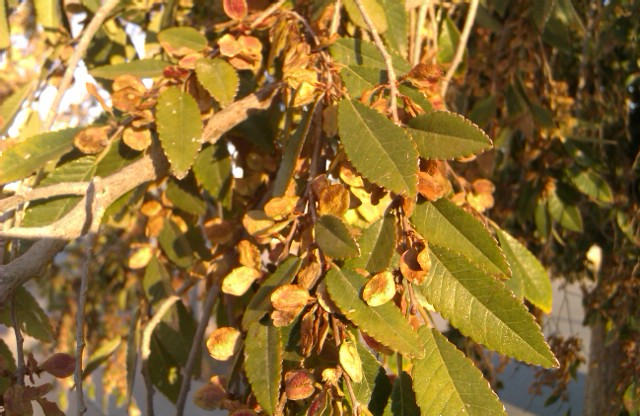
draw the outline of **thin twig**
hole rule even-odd
[[[279,1],[273,4],[258,16],[253,22],[250,26],[251,29],[255,29],[258,26],[266,19],[278,9],[286,0],[279,0]]]
[[[145,327],[143,331],[141,343],[141,357],[143,361],[149,360],[150,352],[150,345],[151,335],[164,316],[169,310],[180,298],[178,295],[171,295],[163,301]]]
[[[426,325],[430,323],[433,327],[433,322],[429,314],[424,308],[418,301],[416,295],[415,297],[415,292],[411,283],[407,283],[408,291],[410,299],[412,306],[416,307]]]
[[[12,296],[10,303],[10,314],[15,335],[16,341],[17,362],[16,375],[16,384],[23,386],[25,385],[24,380],[26,370],[24,358],[24,338],[21,332],[20,323],[16,314],[15,305],[15,300]]]
[[[333,12],[330,28],[329,35],[331,36],[337,33],[339,27],[341,14],[341,0],[336,0],[336,1],[334,5],[334,14]]]
[[[96,242],[103,213],[105,208],[101,200],[103,193],[103,189],[100,177],[96,177],[91,183],[87,192],[87,216],[91,221],[85,244],[85,260],[83,266],[81,281],[81,286],[78,298],[78,302],[76,320],[76,357],[75,378],[77,401],[77,415],[81,416],[85,413],[87,409],[84,399],[82,383],[82,358],[85,345],[84,322],[84,315],[88,289],[88,283],[94,247]]]
[[[425,23],[426,17],[428,10],[428,0],[423,0],[423,1],[419,8],[417,21],[415,29],[412,58],[412,66],[416,66],[420,62],[422,46],[422,42],[423,38],[421,33]]]
[[[397,96],[398,92],[397,87],[397,77],[394,70],[392,60],[390,55],[386,49],[378,32],[373,22],[367,12],[361,0],[354,0],[354,2],[358,8],[374,40],[376,46],[382,56],[386,66],[390,92],[390,105],[392,117],[395,124],[399,124],[399,120],[397,108]]]
[[[360,412],[361,405],[356,396],[354,392],[353,387],[351,383],[351,381],[348,375],[342,378],[344,379],[352,404],[352,414],[353,416],[357,416],[361,413]],[[343,373],[344,375],[344,371],[343,369]]]
[[[442,82],[441,93],[442,99],[444,100],[451,80],[461,62],[465,52],[468,40],[475,18],[479,2],[479,0],[471,0],[469,8],[464,25],[454,57],[448,70]]]
[[[58,110],[64,95],[71,84],[74,74],[79,62],[85,55],[91,41],[97,32],[102,26],[104,22],[121,0],[106,0],[104,4],[97,10],[93,18],[84,31],[73,54],[68,62],[66,70],[59,85],[58,90],[50,108],[49,113],[43,127],[43,131],[49,131],[53,125],[58,114]]]
[[[220,292],[220,288],[217,282],[213,282],[202,310],[202,315],[195,334],[187,362],[183,372],[183,380],[176,405],[177,410],[176,413],[177,416],[183,416],[187,395],[190,389],[191,377],[196,360],[201,350],[204,334],[209,322],[210,317],[217,299]]]

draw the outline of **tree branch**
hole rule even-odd
[[[88,216],[85,208],[87,199],[85,195],[76,207],[63,218],[45,227],[23,228],[16,228],[0,232],[0,238],[27,238],[38,239],[25,254],[5,265],[0,265],[0,309],[4,305],[16,288],[32,278],[41,275],[55,255],[65,247],[68,241],[83,235],[88,225]],[[161,148],[153,147],[145,156],[102,180],[103,191],[100,196],[101,204],[105,208],[128,192],[143,184],[163,177],[167,174],[169,166]],[[254,112],[266,109],[270,106],[278,90],[278,85],[272,85],[237,101],[215,114],[208,120],[203,133],[203,141],[215,143],[220,136],[245,120]]]
[[[121,0],[106,0],[104,4],[97,10],[93,18],[84,31],[73,54],[69,60],[64,74],[55,97],[53,101],[46,120],[42,129],[44,131],[49,131],[53,125],[58,114],[58,110],[63,97],[67,90],[71,84],[75,71],[79,62],[85,55],[91,41],[104,22]]]
[[[442,99],[445,100],[446,93],[451,80],[463,58],[470,32],[474,22],[478,6],[479,0],[471,0],[470,5],[465,22],[455,54],[452,62],[442,82],[441,93]]]
[[[40,188],[30,189],[7,198],[0,199],[0,212],[4,212],[15,208],[22,203],[31,201],[48,199],[61,196],[74,195],[84,195],[87,191],[89,184],[88,182],[81,182],[71,183],[60,183]]]
[[[398,93],[397,88],[397,77],[394,70],[391,57],[387,51],[377,30],[373,22],[367,12],[361,0],[354,0],[354,2],[358,8],[374,40],[376,46],[383,58],[388,74],[389,86],[391,98],[390,104],[392,117],[395,124],[399,124],[399,120],[397,108],[397,97]]]

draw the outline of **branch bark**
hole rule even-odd
[[[20,227],[0,232],[0,238],[38,239],[26,253],[6,265],[0,265],[0,309],[4,306],[15,289],[34,277],[41,275],[55,255],[64,248],[69,241],[84,235],[91,222],[91,213],[86,211],[87,197],[86,194],[78,205],[61,219],[45,227],[24,228]],[[103,191],[100,196],[100,204],[105,208],[128,192],[146,183],[164,177],[168,172],[169,164],[160,147],[153,147],[145,156],[115,173],[101,180]],[[272,85],[235,102],[220,112],[215,114],[208,120],[203,133],[203,141],[214,143],[225,133],[248,118],[252,113],[266,109],[272,104],[278,90],[277,85]]]

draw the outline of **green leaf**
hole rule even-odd
[[[75,128],[71,128],[53,132],[40,134],[29,138],[12,146],[3,152],[0,156],[0,184],[11,182],[24,178],[42,167],[48,162],[59,158],[72,149],[74,136],[81,129]]]
[[[382,0],[382,6],[385,10],[388,24],[388,29],[384,37],[385,41],[391,48],[399,53],[404,57],[406,57],[408,53],[408,21],[404,2],[395,0]]]
[[[0,1],[0,49],[6,49],[10,47],[10,31],[8,23],[8,17],[7,12],[4,1]],[[0,123],[0,128],[2,125]]]
[[[221,142],[208,146],[199,152],[193,166],[193,171],[199,184],[212,196],[214,200],[222,203],[223,207],[230,209],[232,202],[231,196],[233,176],[231,159],[225,143]]]
[[[363,376],[361,382],[356,382],[352,381],[352,386],[354,394],[359,403],[367,406],[373,415],[378,415],[382,414],[391,393],[392,387],[385,370],[368,349],[360,343],[356,343],[357,350],[362,362]]]
[[[416,189],[418,166],[418,153],[413,142],[402,128],[396,125],[379,112],[366,106],[355,100],[344,99],[340,103],[338,109],[338,128],[345,151],[349,159],[360,173],[369,180],[397,194],[413,197],[416,193]]]
[[[485,126],[493,118],[497,111],[496,98],[493,94],[480,100],[474,104],[473,108],[469,114],[469,118],[471,121],[479,126]]]
[[[486,380],[473,362],[466,357],[437,330],[424,326],[419,329],[418,333],[425,349],[425,357],[419,360],[414,361],[412,371],[417,401],[424,416],[452,415],[465,414],[472,416],[487,416],[498,415],[507,416],[504,408]]]
[[[61,1],[51,0],[35,0],[34,2],[37,24],[42,25],[45,30],[58,30],[62,26],[60,5]]]
[[[513,237],[499,228],[495,227],[502,249],[512,270],[512,275],[510,280],[504,283],[508,286],[514,281],[522,285],[522,293],[524,297],[547,314],[551,312],[552,304],[552,289],[551,282],[547,274],[545,269],[537,259],[526,247]]]
[[[394,252],[396,237],[395,218],[392,216],[384,216],[366,229],[357,241],[360,248],[361,256],[348,261],[346,264],[350,268],[363,268],[373,275],[385,270],[389,265]]]
[[[452,62],[460,39],[460,33],[454,22],[447,16],[446,16],[442,24],[438,40],[438,48],[437,61],[441,64],[448,64]],[[466,51],[465,51],[463,60],[466,62]],[[464,68],[464,65],[460,66]]]
[[[400,375],[395,380],[391,397],[391,411],[394,416],[420,416],[420,409],[416,402],[416,397],[412,387],[412,379],[406,372],[402,371]]]
[[[270,323],[266,324],[260,322],[256,322],[250,325],[245,342],[245,371],[256,398],[266,413],[271,415],[276,412],[279,396],[282,373],[282,356],[283,350],[281,336],[279,330]]]
[[[211,95],[220,103],[221,107],[225,107],[233,102],[239,87],[240,81],[239,77],[235,69],[227,61],[220,59],[214,59],[202,58],[197,61],[195,69],[198,80]]]
[[[359,98],[363,93],[365,91],[372,89],[376,85],[387,82],[387,74],[386,69],[381,69],[363,65],[350,65],[341,68],[340,75],[343,82],[348,92],[352,98]]]
[[[25,214],[22,225],[26,227],[34,227],[47,225],[62,218],[80,202],[81,197],[77,196],[61,197],[31,203],[25,212]],[[41,187],[60,183],[71,182],[87,182],[91,180],[96,169],[95,160],[95,156],[85,156],[66,163],[58,167],[45,178],[40,184]]]
[[[535,122],[544,128],[551,129],[555,127],[555,122],[553,116],[549,110],[542,106],[536,103],[532,102],[529,105],[530,110],[534,118]]]
[[[423,355],[417,335],[396,306],[391,302],[375,307],[371,307],[361,299],[361,291],[368,280],[352,270],[333,267],[326,275],[326,284],[329,295],[339,309],[345,316],[362,330],[379,342],[395,351],[411,357],[419,357]]]
[[[510,270],[507,262],[496,241],[480,222],[448,199],[443,198],[435,202],[419,201],[416,205],[411,220],[417,231],[431,244],[435,244],[457,252],[467,257],[470,261],[483,267],[491,274],[510,276]]]
[[[294,134],[290,137],[285,146],[284,153],[273,184],[272,197],[280,197],[284,195],[294,175],[295,169],[299,159],[300,155],[311,125],[317,102],[305,111],[298,125]]]
[[[15,361],[13,354],[3,339],[0,339],[0,361],[2,361],[5,372],[0,373],[0,395],[4,395],[4,392],[15,383],[12,376],[15,372],[17,367]]]
[[[109,80],[113,80],[119,76],[124,75],[132,75],[139,78],[153,78],[161,76],[165,68],[172,65],[168,62],[154,59],[143,59],[129,62],[110,65],[106,65],[94,68],[88,72],[95,77]]]
[[[149,358],[146,364],[148,366],[150,378],[153,385],[173,403],[176,403],[183,378],[178,364],[158,339],[157,335],[154,334],[151,338],[150,347],[150,353]]]
[[[546,24],[551,15],[555,5],[555,0],[543,0],[541,1],[537,1],[532,3],[531,13],[531,17],[534,23],[538,29],[540,33],[543,33]]]
[[[24,102],[29,96],[35,83],[33,82],[28,82],[18,88],[8,97],[3,99],[3,101],[0,105],[0,136],[4,135],[13,123],[15,117],[23,106]],[[0,172],[2,172],[1,167]],[[1,178],[0,182],[2,182]]]
[[[184,269],[185,269],[191,266],[195,260],[193,251],[189,243],[185,234],[181,231],[176,223],[165,217],[163,228],[158,238],[161,247],[171,262]]]
[[[384,7],[382,5],[378,0],[360,0],[378,33],[382,34],[387,31],[388,25]],[[369,29],[360,11],[353,0],[344,0],[343,3],[349,17],[354,24],[363,29],[368,30]]]
[[[352,258],[358,256],[360,251],[357,245],[346,226],[340,218],[330,215],[325,215],[320,217],[315,225],[316,241],[321,250],[327,255],[333,258],[338,259]]]
[[[557,366],[557,362],[544,340],[540,328],[523,304],[515,298],[505,286],[472,264],[464,257],[430,242],[432,267],[425,281],[419,288],[429,303],[446,319],[463,334],[491,349],[524,362],[549,368]]]
[[[547,202],[548,210],[551,217],[563,227],[568,230],[581,233],[583,230],[583,221],[580,212],[575,204],[561,196],[562,190],[555,189],[557,190],[551,193]]]
[[[125,145],[122,140],[117,140],[111,144],[106,154],[100,154],[100,159],[97,165],[95,175],[103,178],[112,174],[120,170],[126,166],[134,162],[142,157],[143,153],[132,149]]]
[[[184,26],[180,27],[172,27],[164,30],[158,34],[157,38],[161,45],[169,54],[173,55],[182,56],[201,51],[207,46],[207,40],[205,36],[192,27]]]
[[[94,371],[112,355],[117,349],[121,345],[121,340],[120,336],[110,340],[105,341],[99,348],[92,352],[90,356],[82,373],[82,378],[83,380]]]
[[[573,185],[581,192],[593,200],[609,204],[613,202],[613,198],[612,191],[608,184],[603,177],[591,169],[583,170],[575,166],[573,166],[565,171]]]
[[[37,301],[27,289],[21,286],[16,291],[14,298],[15,312],[19,322],[22,332],[43,342],[49,343],[53,341],[53,331],[48,317]],[[10,315],[10,309],[7,303],[5,308],[0,311],[0,322],[7,327],[13,327]]]
[[[270,296],[274,290],[283,285],[291,283],[301,267],[302,260],[297,257],[290,257],[277,267],[274,273],[261,283],[260,287],[250,301],[246,308],[242,321],[242,326],[243,330],[247,330],[251,324],[258,321],[271,310]]]
[[[173,292],[170,284],[171,280],[169,273],[156,256],[153,256],[150,260],[145,269],[142,285],[146,296],[149,302],[152,306],[166,298]]]
[[[206,204],[198,191],[193,177],[189,176],[180,181],[170,177],[165,190],[165,195],[172,203],[176,207],[185,212],[198,216],[206,214]]]
[[[492,142],[485,132],[465,118],[457,114],[444,111],[438,111],[417,116],[409,122],[409,133],[416,143],[420,156],[426,159],[435,159],[440,160],[467,157],[481,153],[492,147]]]
[[[181,301],[177,301],[172,307],[155,329],[154,334],[166,350],[179,366],[185,367],[190,353],[196,330],[196,323],[193,317]],[[197,377],[199,373],[199,367],[200,355],[198,355],[194,368],[194,376]]]
[[[341,38],[329,48],[331,54],[335,60],[344,65],[349,66],[362,65],[379,69],[380,70],[386,70],[386,66],[382,57],[374,44],[360,39],[346,38]],[[411,68],[410,64],[400,55],[392,51],[389,51],[392,60],[392,64],[398,76],[402,75],[408,72]]]
[[[192,165],[201,146],[202,128],[199,108],[194,98],[177,87],[171,87],[160,94],[156,108],[156,118],[157,128],[161,144],[170,163],[172,172],[176,178],[181,179],[186,176]]]

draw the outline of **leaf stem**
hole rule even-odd
[[[375,45],[382,56],[387,70],[389,83],[390,95],[390,105],[392,117],[395,124],[399,124],[399,120],[397,108],[397,97],[398,93],[397,86],[397,77],[394,70],[392,60],[390,55],[386,49],[378,32],[373,22],[367,12],[361,0],[353,0],[360,12],[374,40]]]
[[[442,99],[445,99],[449,84],[462,60],[467,44],[471,29],[473,25],[475,18],[479,2],[479,0],[471,0],[462,33],[452,62],[442,82],[441,93]]]

